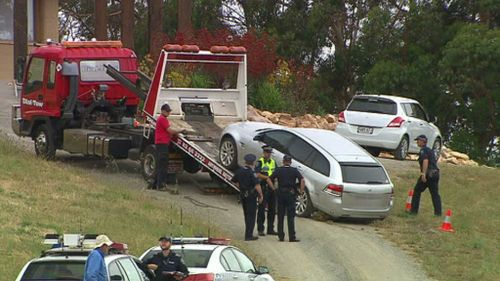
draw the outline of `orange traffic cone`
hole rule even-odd
[[[451,216],[452,214],[451,209],[448,209],[446,213],[445,219],[440,229],[441,230],[447,232],[454,232],[454,230],[451,223]]]
[[[411,201],[412,203],[413,191],[414,193],[413,189],[410,189],[408,193],[408,196],[406,202],[406,212],[410,212],[412,207]]]

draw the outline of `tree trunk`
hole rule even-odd
[[[177,32],[183,34],[184,38],[184,40],[188,42],[192,39],[193,35],[192,16],[192,0],[180,0],[182,1],[178,1],[178,23]]]
[[[22,61],[20,60],[25,60],[27,56],[27,0],[15,0],[14,3],[14,38],[14,78],[19,80],[23,80],[22,73],[24,69],[20,69],[20,67],[25,66],[17,63]]]
[[[94,8],[95,12],[95,38],[98,40],[107,40],[107,0],[95,0]]]
[[[155,41],[155,37],[162,32],[162,0],[148,0],[149,10],[149,52],[152,56],[156,56],[157,49],[155,50],[156,45]],[[162,43],[167,43],[165,42],[159,42]]]
[[[123,43],[124,47],[134,49],[134,20],[135,22],[134,13],[134,0],[122,0],[121,3],[122,7],[121,22],[121,39]]]

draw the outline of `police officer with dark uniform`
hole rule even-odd
[[[240,200],[243,208],[245,223],[245,241],[250,241],[257,240],[258,236],[253,236],[253,232],[256,220],[257,200],[261,203],[263,199],[261,188],[255,173],[254,168],[256,157],[254,154],[248,154],[244,156],[245,166],[239,169],[230,181],[235,182],[240,190]]]
[[[276,212],[276,192],[267,184],[267,180],[269,176],[271,176],[276,168],[276,164],[275,160],[271,158],[272,151],[272,147],[265,145],[262,146],[263,152],[263,156],[258,159],[255,170],[257,177],[261,180],[260,184],[264,198],[262,203],[258,204],[257,217],[257,228],[259,236],[265,236],[264,228],[264,224],[266,217],[265,211],[267,205],[267,235],[277,235],[278,233],[274,231],[274,224]]]
[[[170,250],[172,242],[172,238],[163,236],[159,238],[159,244],[162,251],[158,253],[151,258],[147,262],[146,260],[147,267],[155,272],[156,277],[154,281],[170,281],[181,280],[185,278],[189,273],[187,267],[181,257],[175,253]]]
[[[296,203],[296,198],[298,193],[303,194],[305,189],[305,184],[304,179],[300,173],[296,168],[292,167],[291,168],[292,158],[286,154],[283,158],[283,166],[277,168],[267,181],[270,186],[273,186],[274,180],[277,180],[278,190],[278,233],[279,241],[284,241],[284,230],[283,228],[285,212],[286,213],[289,239],[290,242],[299,242],[300,240],[296,237],[294,221],[296,213],[295,207]],[[300,190],[297,190],[297,180],[300,184]]]

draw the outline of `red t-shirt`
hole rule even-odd
[[[155,137],[155,144],[169,144],[172,138],[170,134],[167,130],[170,126],[168,119],[164,116],[160,115],[156,122]]]

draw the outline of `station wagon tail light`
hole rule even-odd
[[[338,118],[338,122],[346,123],[345,122],[345,120],[344,111],[343,111],[339,113]]]
[[[330,184],[329,185],[328,184],[324,190],[326,192],[336,196],[342,196],[343,188],[343,186],[342,185]]]
[[[402,117],[397,117],[393,119],[387,126],[388,127],[398,128],[402,126],[405,121]]]
[[[215,281],[215,274],[213,273],[201,273],[197,274],[191,274],[183,281]]]

